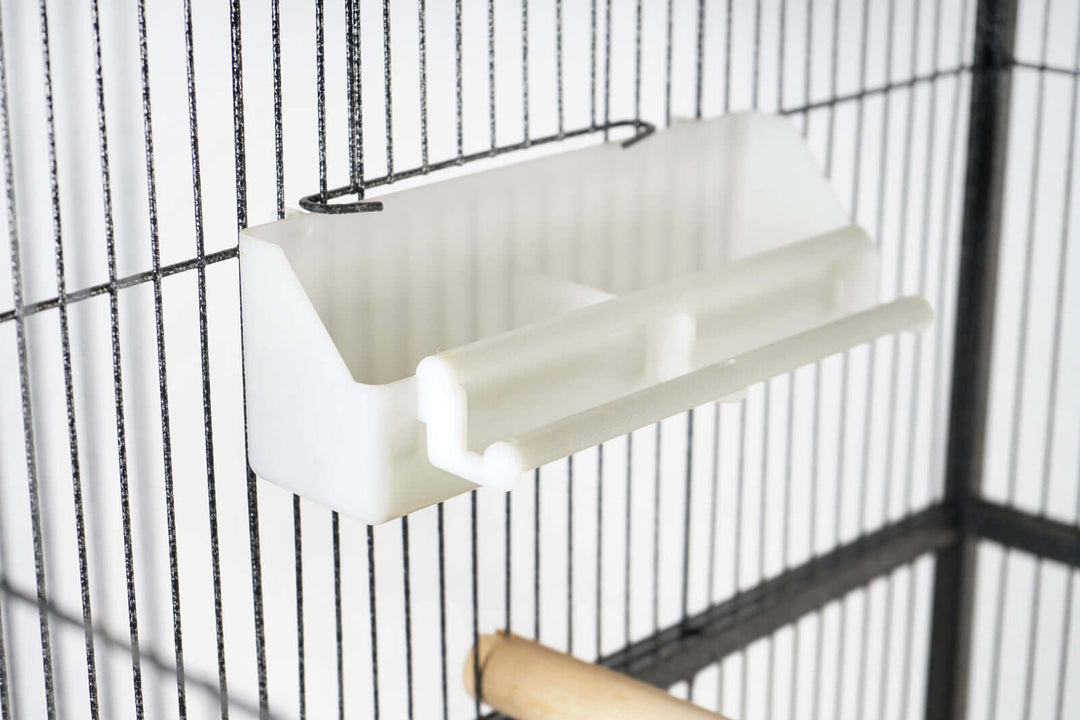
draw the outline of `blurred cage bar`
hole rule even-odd
[[[2,1],[0,96],[10,275],[0,281],[0,718],[466,718],[487,714],[461,688],[462,662],[477,633],[503,627],[620,670],[739,719],[1080,717],[1080,260],[1072,217],[1080,50],[1080,7],[1070,0],[277,0],[266,2]],[[291,205],[376,200],[381,190],[630,135],[634,130],[749,109],[787,114],[801,129],[838,192],[882,248],[886,295],[921,292],[936,306],[936,325],[922,336],[885,339],[752,388],[742,403],[707,405],[541,469],[509,494],[475,492],[379,527],[367,527],[254,478],[245,461],[236,228],[280,218]],[[618,238],[607,239],[610,262],[625,261]]]

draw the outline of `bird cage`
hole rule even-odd
[[[1072,211],[1080,78],[1080,7],[1069,0],[278,0],[267,2],[15,1],[0,2],[0,121],[9,269],[0,280],[0,718],[505,718],[480,664],[496,630],[577,658],[579,678],[626,677],[737,720],[1076,717],[1080,715],[1080,261]],[[510,664],[515,683],[556,682]]]

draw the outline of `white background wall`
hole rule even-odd
[[[696,410],[692,452],[688,608],[692,613],[939,497],[969,79],[949,71],[970,61],[973,1],[929,0],[913,3],[870,1],[865,37],[862,1],[794,2],[777,0],[760,2],[760,43],[755,42],[755,3],[738,1],[729,31],[725,3],[706,2],[701,77],[703,115],[756,106],[769,113],[941,71],[942,78],[794,116],[847,206],[883,247],[885,296],[923,291],[937,307],[940,321],[921,341],[879,342],[869,376],[867,347],[838,358],[783,379],[752,389],[744,405]],[[539,530],[531,477],[510,494],[512,578],[505,577],[507,495],[478,493],[479,629],[503,627],[506,584],[510,584],[512,629],[530,636],[538,614],[541,641],[590,658],[613,651],[632,641],[680,620],[682,607],[687,432],[685,414],[648,429],[634,433],[628,502],[626,439],[604,445],[601,608],[596,609],[598,451],[575,456],[571,521],[565,460],[541,471]],[[1018,453],[1014,501],[1075,523],[1079,400],[1077,252],[1068,256],[1053,447],[1044,466],[1058,249],[1062,232],[1072,78],[1047,74],[1040,104],[1036,71],[1016,71],[987,482],[989,497],[1006,500],[1013,447]],[[695,682],[694,699],[744,717],[917,717],[922,707],[932,562],[926,558],[732,657]],[[133,716],[108,295],[100,294],[69,306],[74,414],[83,491],[102,717]],[[119,291],[119,329],[137,604],[148,718],[177,716],[153,284],[144,282]],[[188,716],[213,717],[219,707],[196,274],[188,270],[161,281]],[[206,268],[212,423],[230,715],[255,716],[258,699],[244,462],[236,263],[229,259]],[[26,318],[35,445],[58,704],[61,717],[87,717],[88,698],[58,311],[50,308]],[[62,243],[68,292],[108,281],[89,1],[48,3]],[[42,717],[44,698],[15,321],[0,322],[0,562],[4,643],[15,717]],[[348,717],[373,716],[369,580],[376,583],[380,717],[407,716],[401,522],[375,529],[375,573],[369,574],[366,527],[340,518],[343,703]],[[39,14],[33,3],[7,2],[2,12],[24,305],[57,296]],[[101,2],[102,54],[118,273],[125,278],[151,268],[137,21],[132,3]],[[147,16],[158,226],[163,266],[196,255],[182,6],[151,3]],[[206,252],[232,248],[237,238],[228,6],[224,2],[192,2]],[[1017,715],[1023,700],[1034,563],[1012,558],[1003,622],[994,622],[1000,551],[988,547],[982,552],[972,716],[981,717],[996,686],[1000,717]],[[261,480],[258,487],[269,699],[275,717],[298,716],[293,496]],[[329,717],[338,706],[333,540],[330,510],[301,502],[307,717]],[[318,189],[313,4],[282,0],[281,37],[285,198],[289,206]],[[275,219],[274,130],[270,5],[252,1],[241,11],[248,220],[254,224]],[[409,519],[415,718],[442,714],[436,516],[432,507]],[[1076,630],[1063,636],[1069,573],[1046,565],[1040,598],[1032,717],[1050,717],[1062,686],[1067,717],[1080,705]],[[444,507],[450,717],[466,717],[471,706],[458,680],[473,621],[470,499],[462,496]],[[416,6],[390,2],[394,168],[420,164]],[[440,161],[456,154],[453,4],[427,0],[429,157]],[[496,131],[499,145],[522,140],[521,6],[495,1]],[[529,2],[529,135],[550,136],[558,127],[554,4]],[[488,144],[487,7],[467,1],[463,15],[464,151],[482,151]],[[364,158],[369,178],[385,172],[382,4],[362,1]],[[569,130],[590,122],[590,3],[562,2],[564,123]],[[332,1],[325,7],[329,184],[347,182],[343,8]],[[643,119],[664,124],[666,2],[643,1],[641,100]],[[695,111],[697,3],[673,1],[671,114],[691,117]],[[612,2],[611,118],[634,115],[635,3]],[[1046,63],[1072,67],[1078,34],[1075,3],[1052,0]],[[1022,4],[1018,55],[1040,63],[1043,1]],[[1024,274],[1032,276],[1021,409],[1013,406]],[[603,114],[605,7],[600,3],[597,109]],[[7,274],[0,278],[0,312],[15,306]],[[1003,639],[1000,678],[989,661],[995,636]],[[1066,683],[1056,680],[1062,647],[1068,649]],[[714,456],[717,520],[712,522]],[[538,572],[541,608],[532,600]]]

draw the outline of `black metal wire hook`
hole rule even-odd
[[[521,142],[464,156],[370,180],[362,186],[351,184],[303,197],[299,202],[301,208],[312,213],[333,214],[347,214],[363,212],[375,212],[383,210],[383,203],[378,200],[364,200],[364,190],[389,184],[395,181],[427,175],[432,172],[548,143],[624,127],[634,127],[635,134],[621,142],[622,148],[629,148],[653,134],[657,128],[651,123],[638,120],[622,120],[597,125],[577,130]],[[355,202],[334,203],[330,201],[356,194],[360,197]]]

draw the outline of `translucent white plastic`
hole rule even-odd
[[[865,232],[851,225],[795,129],[783,117],[734,115],[672,127],[625,149],[615,142],[386,195],[382,212],[345,215],[301,215],[243,231],[240,242],[250,464],[259,476],[369,523],[383,522],[481,485],[510,489],[521,473],[713,399],[737,398],[746,387],[886,334],[927,325],[933,313],[920,297],[879,305],[879,256]]]

